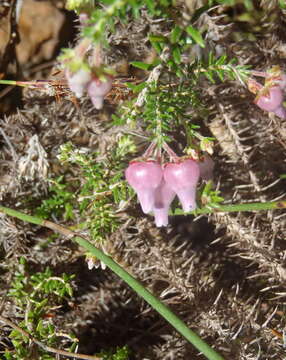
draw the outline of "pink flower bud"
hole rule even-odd
[[[153,208],[155,201],[155,191],[160,185],[162,181],[163,176],[163,172],[160,164],[152,161],[146,162],[136,162],[130,163],[128,167],[125,172],[126,180],[130,185],[136,192],[143,211],[145,213],[149,213]]]
[[[164,170],[164,178],[167,184],[177,195],[182,205],[184,211],[187,212],[196,209],[196,189],[197,183],[199,179],[200,173],[199,165],[195,160],[188,159],[178,163],[171,163],[167,164]]]
[[[91,79],[91,74],[88,70],[81,69],[74,73],[67,71],[66,70],[66,75],[67,81],[71,91],[75,93],[76,97],[81,98],[87,86]]]
[[[208,154],[204,154],[203,156],[203,160],[198,162],[199,167],[200,171],[200,175],[203,180],[207,181],[212,180],[213,177],[214,163],[210,156]]]
[[[273,112],[281,105],[283,101],[283,95],[280,87],[278,86],[274,86],[266,90],[265,89],[265,88],[259,93],[255,100],[256,105],[262,109],[271,112]]]
[[[155,191],[155,200],[153,210],[155,219],[155,223],[157,227],[167,226],[168,224],[168,216],[169,208],[176,195],[174,191],[168,186],[164,180],[163,179],[160,185]]]
[[[103,104],[104,98],[111,89],[112,87],[112,79],[110,78],[106,79],[106,81],[102,81],[98,79],[95,78],[88,84],[87,91],[95,108],[99,110],[103,107]]]

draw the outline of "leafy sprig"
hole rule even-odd
[[[130,192],[122,178],[122,171],[124,167],[123,158],[130,153],[135,152],[136,148],[130,136],[123,135],[118,138],[118,146],[111,152],[107,158],[102,158],[98,161],[99,153],[84,152],[74,147],[71,143],[67,143],[61,146],[59,158],[62,163],[70,163],[78,169],[78,176],[81,180],[76,193],[76,198],[75,207],[80,216],[80,227],[89,231],[95,241],[102,244],[119,226],[120,222],[115,213],[120,203],[126,201]]]
[[[223,82],[227,79],[234,80],[238,80],[242,83],[244,83],[250,74],[249,66],[237,64],[237,60],[235,58],[228,60],[227,56],[223,55],[217,58],[210,51],[207,61],[198,61],[190,67],[189,71],[193,71],[196,76],[203,75],[208,78],[209,82],[216,83],[218,79]]]
[[[31,274],[25,259],[21,258],[14,276],[8,295],[16,304],[19,312],[23,319],[19,324],[20,327],[36,338],[44,341],[47,345],[54,346],[61,342],[57,333],[53,320],[54,307],[59,305],[66,299],[71,297],[73,293],[72,281],[74,275],[63,274],[60,276],[54,276],[50,268],[46,268],[43,272],[39,272]],[[14,349],[5,351],[4,355],[6,360],[22,359],[26,359],[30,358],[32,349],[26,345],[29,339],[16,329],[10,331],[9,338],[11,339]],[[51,360],[54,358],[42,350],[37,348],[38,360]],[[71,334],[65,336],[71,344],[67,347],[72,351],[78,340]]]

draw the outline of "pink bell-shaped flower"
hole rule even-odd
[[[155,201],[155,191],[160,185],[162,181],[163,176],[163,172],[160,164],[154,161],[148,161],[146,162],[131,162],[125,172],[126,179],[129,184],[136,192],[143,211],[144,213],[148,213],[153,210],[154,205]]]
[[[274,86],[267,89],[263,88],[259,93],[256,98],[255,101],[256,105],[262,109],[271,112],[275,112],[276,109],[281,106],[281,105],[283,101],[283,95],[280,86]]]
[[[202,160],[198,162],[199,167],[200,171],[200,175],[203,180],[207,181],[212,180],[213,176],[214,164],[214,162],[209,155],[205,153]]]
[[[81,69],[74,73],[69,72],[71,71],[66,71],[66,76],[69,87],[71,91],[75,93],[76,97],[77,97],[79,98],[83,96],[84,90],[85,92],[87,86],[91,79],[91,73],[85,69]]]
[[[199,164],[195,161],[190,159],[186,159],[179,163],[171,163],[167,164],[164,170],[164,179],[166,183],[177,195],[182,205],[184,211],[187,212],[196,209],[196,187],[199,179],[200,173]]]
[[[99,110],[103,107],[103,104],[104,98],[111,89],[112,87],[112,79],[110,78],[106,78],[106,80],[102,81],[96,78],[95,78],[88,84],[87,91],[95,108]]]
[[[168,216],[169,208],[176,195],[176,193],[168,186],[164,180],[163,179],[160,185],[155,191],[155,200],[153,210],[154,215],[155,219],[155,223],[157,227],[167,226],[168,224]]]

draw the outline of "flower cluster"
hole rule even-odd
[[[112,85],[112,78],[109,76],[101,80],[95,75],[91,71],[83,69],[79,69],[79,70],[73,73],[68,70],[66,71],[66,75],[67,81],[71,91],[73,91],[78,98],[82,97],[86,90],[93,104],[96,109],[102,109],[103,105],[104,98],[111,89]]]
[[[100,46],[93,47],[90,40],[84,39],[73,49],[67,49],[61,57],[61,59],[68,85],[71,91],[79,98],[83,96],[86,91],[96,109],[102,109],[104,98],[111,89],[112,85],[112,70],[104,68],[101,62],[101,50]],[[87,59],[87,53],[92,50],[92,56]]]
[[[268,71],[265,75],[265,82],[264,86],[252,79],[249,80],[248,83],[249,90],[257,95],[254,102],[261,109],[266,111],[275,113],[279,117],[286,120],[286,109],[283,104],[284,97],[283,92],[286,86],[286,75],[282,72],[278,66],[274,66],[273,68]]]
[[[196,188],[200,177],[208,181],[212,176],[214,164],[209,156],[205,155],[201,162],[193,159],[185,157],[176,159],[176,161],[161,165],[159,161],[152,160],[132,161],[129,165],[125,172],[126,179],[129,184],[136,192],[142,209],[144,213],[153,212],[155,219],[156,226],[160,227],[168,225],[168,216],[169,208],[176,195],[177,195],[184,211],[188,212],[196,209]]]

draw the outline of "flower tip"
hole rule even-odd
[[[182,202],[181,200],[182,207],[184,212],[187,213],[193,211],[197,208],[196,202]]]
[[[153,209],[154,213],[155,223],[157,227],[166,227],[168,224],[168,208],[155,208]]]
[[[177,193],[178,196],[184,212],[189,212],[195,210],[197,206],[196,201],[196,187],[192,187],[194,188],[182,189],[179,191]]]
[[[95,108],[95,109],[99,110],[103,108],[104,98],[100,96],[93,96],[95,97],[91,97],[91,100]]]
[[[277,108],[274,112],[276,115],[277,116],[282,119],[285,120],[286,120],[286,108],[283,106],[281,106]]]
[[[88,85],[87,90],[89,96],[95,108],[98,110],[102,109],[104,100],[104,98],[111,89],[112,87],[112,82],[111,78],[107,79],[105,80],[107,81],[102,81],[96,78],[93,78]]]
[[[88,258],[87,261],[87,265],[89,270],[91,270],[95,267],[95,263],[93,258]]]
[[[153,208],[154,202],[154,190],[152,189],[142,189],[136,191],[137,193],[138,199],[142,209],[143,213],[147,214],[151,212]]]

